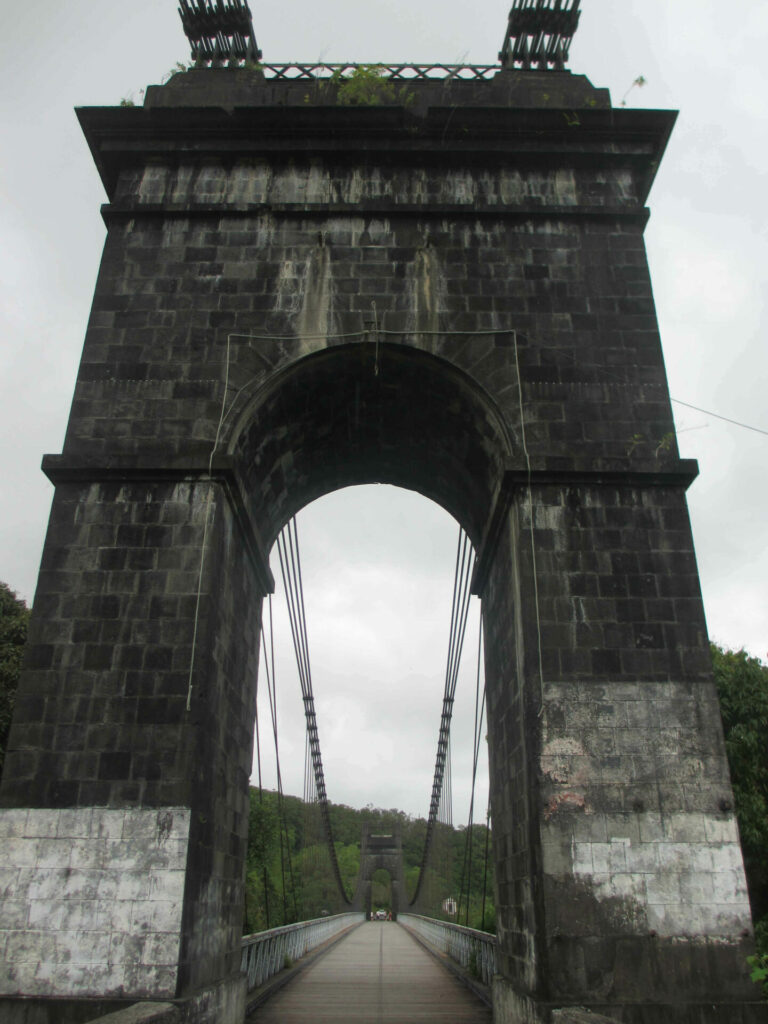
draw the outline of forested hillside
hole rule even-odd
[[[252,788],[247,864],[245,932],[250,932],[343,910],[334,884],[328,851],[323,839],[319,808],[294,797],[279,798],[275,792]],[[443,911],[442,902],[451,897],[459,904],[460,923],[492,932],[496,929],[493,901],[490,836],[485,825],[474,825],[471,831],[471,851],[467,843],[467,829],[437,825],[430,864],[422,891],[431,916],[457,920]],[[407,897],[411,898],[417,883],[426,830],[426,819],[415,819],[398,810],[368,807],[360,811],[344,805],[329,805],[337,858],[348,897],[354,896],[358,876],[363,823],[369,824],[375,833],[388,834],[398,829],[402,838]],[[389,879],[384,872],[381,878],[374,878],[373,899],[374,907],[390,909]]]
[[[768,741],[768,667],[743,650],[733,651],[712,644],[712,652],[714,675],[719,694],[725,735],[726,749],[730,769],[750,900],[755,926],[757,945],[768,971]],[[768,996],[768,976],[765,989]]]
[[[1,774],[20,672],[30,613],[25,604],[5,583],[0,582],[0,772]]]

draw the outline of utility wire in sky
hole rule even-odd
[[[681,405],[687,408],[718,419],[740,427],[746,429],[756,432],[763,435],[768,436],[768,430],[753,426],[721,415],[685,402],[672,398],[671,401],[675,404]]]

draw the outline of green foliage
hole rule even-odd
[[[634,79],[632,83],[622,99],[620,105],[625,108],[626,102],[630,92],[635,88],[643,88],[647,83],[646,79],[642,74]]]
[[[185,73],[191,68],[195,66],[194,62],[186,63],[180,62],[176,62],[172,68],[161,77],[161,84],[164,84],[177,74],[181,73]]]
[[[667,454],[673,451],[675,440],[675,432],[667,432],[655,448],[655,454],[658,459],[663,454]]]
[[[756,923],[755,932],[756,956],[748,958],[752,980],[762,985],[764,994],[768,997],[768,745],[765,738],[768,731],[768,667],[742,650],[734,652],[713,644],[711,648],[715,681],[719,692],[727,753],[739,826],[752,913]]]
[[[398,99],[398,93],[393,83],[384,76],[384,71],[380,65],[359,65],[346,75],[339,68],[331,78],[331,84],[338,85],[337,102],[341,105],[363,105],[367,106],[395,104]]]
[[[134,101],[129,98],[123,98],[120,102],[120,107],[134,107],[135,105]]]
[[[763,995],[768,998],[768,914],[757,923],[755,930],[756,956],[746,958],[751,968],[751,979],[762,986]]]
[[[380,869],[374,872],[372,879],[372,891],[371,895],[373,909],[379,909],[392,910],[392,905],[391,879],[388,871],[384,869]]]
[[[628,456],[632,455],[637,448],[645,444],[646,440],[645,435],[636,432],[629,441],[626,448],[626,455]]]
[[[645,448],[647,453],[653,446],[653,451],[655,458],[659,459],[673,452],[675,444],[676,438],[674,430],[663,435],[660,440],[656,443],[648,438],[642,433],[637,433],[632,436],[627,443],[626,448],[626,454],[628,457],[632,455],[639,449]]]
[[[0,773],[2,768],[15,700],[29,619],[29,612],[24,601],[20,599],[6,584],[0,582]]]
[[[713,669],[720,700],[727,752],[739,825],[751,904],[754,917],[758,920],[768,915],[768,743],[768,668],[742,650],[735,653],[712,644]]]
[[[332,873],[327,847],[324,843],[318,808],[294,797],[282,797],[282,818],[277,793],[252,789],[246,871],[246,911],[244,928],[249,933],[342,910]],[[377,809],[369,806],[360,811],[344,805],[332,804],[330,810],[337,861],[344,886],[350,898],[356,890],[360,865],[360,845],[364,822],[376,833],[386,834],[399,829],[402,839],[407,893],[412,895],[418,879],[427,821],[413,818],[395,809]],[[447,896],[459,897],[467,830],[439,825],[433,851],[443,849],[445,856],[433,856],[422,891],[434,894],[432,916],[447,917],[440,906]],[[467,913],[466,889],[461,911],[461,924],[467,919],[470,927],[493,931],[495,926],[490,865],[488,871],[485,919],[482,914],[483,875],[486,827],[473,826],[472,837],[471,897]],[[391,882],[385,871],[373,879],[372,896],[374,908],[391,908]]]
[[[763,995],[768,998],[768,954],[760,954],[746,958],[751,969],[750,977],[752,981],[762,986]]]

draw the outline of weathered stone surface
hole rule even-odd
[[[187,808],[189,827],[175,996],[191,998],[196,1020],[232,1024],[243,1014],[238,953],[261,601],[272,585],[265,556],[282,524],[309,501],[337,487],[379,481],[417,489],[451,512],[469,533],[480,555],[473,585],[483,599],[500,962],[495,1019],[547,1023],[551,1009],[582,1005],[634,1024],[757,1021],[743,964],[750,924],[685,497],[697,468],[678,457],[644,246],[645,200],[674,120],[670,112],[611,110],[606,93],[569,74],[504,73],[489,83],[413,83],[393,107],[348,108],[322,88],[201,70],[149,92],[145,109],[85,109],[79,115],[108,192],[107,237],[63,452],[45,461],[56,491],[0,798],[9,823],[76,815]],[[8,889],[8,921],[23,920],[36,955],[49,940],[29,926],[29,890]],[[169,993],[171,980],[149,993],[128,952],[113,961],[126,977],[125,995]],[[52,852],[22,835],[13,881]],[[92,856],[73,833],[68,857]]]
[[[553,1011],[552,1016],[552,1024],[619,1024],[616,1020],[605,1017],[601,1015],[577,1008],[561,1009]]]
[[[129,989],[134,996],[175,996],[190,819],[187,808],[113,810],[97,807],[54,810],[0,810],[3,862],[0,890],[0,990],[4,995],[119,998]]]
[[[181,1020],[180,1009],[172,1004],[164,1003],[146,1003],[136,1005],[95,1019],[92,1024],[178,1024]]]

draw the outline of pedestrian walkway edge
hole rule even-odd
[[[361,921],[352,925],[328,939],[325,943],[313,950],[290,968],[286,969],[269,979],[261,986],[246,995],[246,1011],[245,1018],[246,1024],[250,1015],[296,977],[303,971],[325,955],[340,941],[365,922]]]
[[[422,937],[402,923],[398,922],[403,929],[416,941],[439,963],[486,1005],[492,1008],[493,1002],[490,988],[471,976],[462,966],[443,953],[437,951],[425,941]]]

